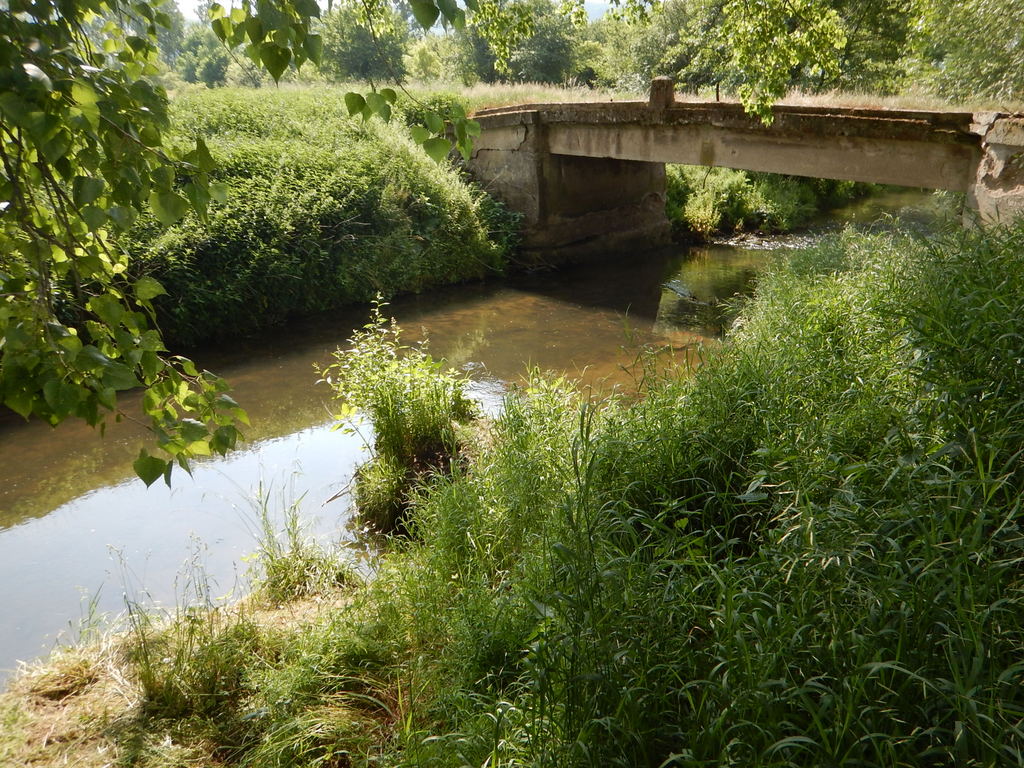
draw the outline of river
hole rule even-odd
[[[186,593],[188,579],[199,567],[218,595],[228,597],[245,589],[245,556],[255,550],[258,519],[254,498],[261,488],[275,511],[296,503],[312,534],[328,540],[354,541],[349,500],[344,491],[366,450],[360,436],[332,430],[331,395],[313,371],[367,319],[365,307],[299,321],[285,329],[228,351],[196,355],[197,361],[227,378],[252,419],[245,446],[226,457],[196,462],[192,476],[176,472],[171,489],[159,483],[148,489],[132,475],[131,464],[146,436],[141,428],[131,423],[110,424],[104,436],[74,422],[56,428],[4,418],[0,424],[0,584],[0,685],[21,660],[37,658],[62,640],[73,640],[81,624],[123,611],[127,600],[167,606]],[[719,339],[724,329],[714,302],[746,291],[775,248],[802,243],[815,234],[620,255],[597,263],[492,283],[452,288],[394,301],[386,312],[399,320],[408,342],[428,338],[430,352],[471,373],[473,394],[489,409],[497,408],[507,383],[520,379],[528,366],[567,374],[599,387],[630,386],[640,349],[655,346],[686,357],[700,344]],[[885,213],[919,208],[929,200],[920,191],[884,194],[836,213],[831,222],[870,221]]]

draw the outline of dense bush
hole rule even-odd
[[[250,334],[294,316],[372,299],[378,292],[390,295],[502,272],[506,247],[516,227],[505,210],[463,181],[452,168],[435,165],[407,138],[402,128],[350,120],[334,91],[260,91],[222,90],[184,93],[173,105],[174,132],[184,141],[197,134],[204,137],[220,166],[219,177],[229,188],[227,203],[213,208],[206,224],[191,217],[165,231],[152,217],[136,226],[133,246],[138,267],[161,281],[169,293],[158,305],[161,326],[171,342],[189,344]]]
[[[676,232],[705,238],[713,234],[746,231],[774,233],[786,232],[805,224],[820,213],[867,194],[873,186],[854,182],[805,178],[718,168],[707,168],[692,166],[668,165],[666,169],[667,179],[666,212]]]

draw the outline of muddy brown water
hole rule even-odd
[[[142,429],[130,423],[110,424],[104,436],[73,422],[56,428],[7,420],[0,423],[0,584],[0,682],[23,660],[36,658],[64,639],[73,639],[81,622],[123,611],[128,600],[166,606],[189,596],[190,578],[200,568],[216,596],[230,597],[244,589],[247,555],[255,550],[258,519],[253,499],[261,488],[275,514],[296,503],[312,533],[326,540],[354,541],[347,487],[355,466],[367,456],[362,436],[333,430],[330,393],[317,379],[313,363],[328,363],[332,352],[366,321],[366,307],[305,320],[228,352],[200,355],[198,361],[229,379],[252,421],[245,446],[226,457],[197,462],[192,477],[178,472],[170,489],[159,483],[148,489],[132,475],[131,464],[145,438]],[[601,387],[632,385],[638,351],[653,345],[685,358],[698,345],[719,339],[724,329],[715,302],[747,291],[774,248],[804,241],[800,237],[616,255],[602,262],[490,284],[464,286],[394,301],[389,308],[411,341],[428,338],[430,351],[471,374],[473,394],[489,409],[497,409],[507,384],[521,379],[528,367],[563,373]],[[885,195],[842,212],[833,220],[863,220],[925,201],[920,192]]]

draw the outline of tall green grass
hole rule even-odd
[[[406,510],[410,538],[396,540],[365,587],[353,587],[346,604],[285,636],[251,636],[247,624],[207,633],[184,660],[174,688],[146,686],[148,716],[187,716],[200,733],[215,732],[232,759],[244,765],[591,766],[1009,766],[1024,763],[1024,607],[1021,452],[1024,445],[1024,229],[947,233],[933,242],[901,236],[847,233],[778,261],[765,274],[727,342],[689,376],[649,376],[642,397],[590,401],[569,383],[534,377],[526,388],[510,392],[503,411],[451,471],[423,477]],[[154,658],[180,658],[162,647]]]
[[[394,321],[385,320],[379,298],[372,310],[370,322],[355,333],[346,346],[335,353],[335,362],[322,370],[323,379],[334,388],[345,418],[359,410],[372,420],[374,456],[356,470],[354,495],[356,505],[365,520],[380,531],[390,533],[401,527],[418,482],[432,473],[450,473],[460,457],[459,424],[470,422],[476,415],[476,407],[464,392],[465,376],[446,369],[443,360],[433,360],[423,345],[409,346],[401,343],[401,330]]]

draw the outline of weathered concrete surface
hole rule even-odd
[[[1000,222],[1024,214],[1024,117],[1006,114],[777,106],[770,126],[745,114],[740,104],[672,102],[671,80],[653,82],[650,102],[527,105],[480,111],[475,116],[483,129],[468,167],[484,185],[524,216],[524,243],[528,252],[555,261],[623,247],[657,245],[667,240],[669,228],[664,213],[664,164],[669,162],[967,192],[968,202],[983,222]]]
[[[974,186],[969,190],[969,199],[982,222],[1005,221],[1024,216],[1024,117],[1011,117],[999,115],[979,115],[979,129],[983,128],[983,155],[977,169]]]
[[[665,177],[664,164],[596,157],[558,155],[550,152],[547,133],[550,127],[541,122],[539,111],[528,111],[492,121],[476,142],[469,168],[485,187],[522,215],[525,259],[535,263],[552,263],[582,259],[592,254],[641,247],[652,247],[669,242],[670,227],[665,215]]]

